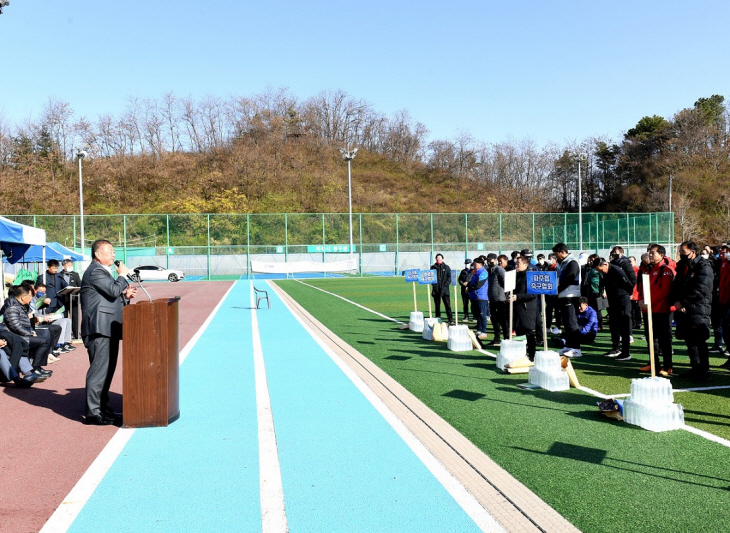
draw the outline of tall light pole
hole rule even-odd
[[[83,158],[89,154],[84,150],[78,150],[76,155],[78,159],[79,169],[79,196],[80,218],[80,231],[81,253],[84,257],[84,245],[85,241],[84,224],[84,214],[83,191],[82,162]]]
[[[672,212],[672,183],[673,177],[670,173],[669,178],[668,204],[669,216],[669,222],[668,227],[669,233],[667,237],[669,243],[672,236],[672,225],[673,221]]]
[[[348,163],[348,188],[349,210],[349,248],[351,259],[353,254],[353,236],[352,213],[352,199],[351,176],[351,162],[355,157],[358,148],[354,148],[353,150],[340,149],[343,159]]]
[[[583,249],[583,245],[582,208],[582,191],[581,168],[582,154],[577,154],[578,168],[578,195],[579,229],[579,249],[582,253]]]

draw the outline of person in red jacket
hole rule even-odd
[[[666,249],[660,245],[656,245],[649,251],[649,260],[652,268],[649,274],[649,288],[651,299],[651,312],[654,346],[655,368],[660,368],[659,354],[663,355],[663,365],[658,373],[666,378],[673,373],[672,353],[672,335],[670,313],[672,303],[670,299],[670,294],[675,276],[675,271],[666,260]],[[645,314],[648,310],[645,293],[646,289],[642,283],[640,290],[640,296],[639,305]],[[651,364],[640,368],[640,371],[651,371]],[[647,344],[649,339],[647,329]]]
[[[720,271],[718,288],[719,292],[718,300],[721,307],[721,311],[722,320],[721,325],[723,338],[726,350],[730,350],[730,246],[726,245],[721,247],[720,254]],[[730,369],[730,359],[721,365],[721,368]]]

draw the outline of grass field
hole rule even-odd
[[[505,375],[496,369],[494,358],[475,351],[462,353],[449,352],[443,343],[424,341],[419,334],[398,329],[396,324],[314,288],[319,287],[405,323],[413,306],[412,287],[399,277],[276,282],[325,325],[387,372],[491,457],[583,531],[727,531],[730,518],[730,449],[683,430],[655,433],[600,417],[596,408],[597,398],[575,388],[565,392],[525,391],[514,385],[528,381],[526,375]],[[584,351],[585,357],[572,361],[582,385],[607,394],[629,393],[630,379],[642,376],[636,369],[648,361],[645,342],[639,341],[632,345],[634,360],[621,363],[597,355],[607,350],[608,336],[601,333],[595,346]],[[730,439],[730,388],[706,391],[675,393],[675,400],[684,405],[687,424]],[[675,371],[681,371],[689,365],[683,345],[675,344]],[[730,373],[718,369],[710,386],[730,385]],[[423,286],[417,286],[419,310],[427,312],[427,292]],[[691,382],[673,378],[674,390],[694,386]]]

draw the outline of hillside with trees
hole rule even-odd
[[[428,140],[428,129],[404,111],[386,117],[365,101],[339,91],[326,91],[302,101],[283,88],[250,97],[208,98],[198,101],[168,93],[158,99],[129,98],[123,114],[77,117],[68,101],[48,100],[39,119],[16,125],[0,118],[0,212],[4,214],[73,214],[78,212],[78,167],[74,151],[83,147],[90,155],[84,159],[85,212],[89,214],[134,213],[194,213],[343,212],[347,210],[347,169],[338,149],[356,146],[360,149],[352,165],[354,212],[577,212],[577,166],[581,161],[584,211],[667,211],[671,175],[677,238],[713,241],[730,238],[730,158],[728,109],[722,96],[703,97],[671,117],[648,116],[640,119],[620,140],[593,138],[577,142],[539,146],[529,140],[487,144],[463,133],[452,139]]]

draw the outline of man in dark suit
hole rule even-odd
[[[114,264],[115,254],[113,246],[106,240],[96,240],[91,247],[92,262],[84,274],[81,285],[81,300],[82,318],[81,335],[89,356],[90,366],[86,378],[86,414],[85,423],[91,425],[112,425],[121,421],[121,414],[113,412],[108,404],[109,400],[109,390],[116,367],[119,350],[119,343],[122,337],[122,320],[123,308],[136,293],[136,289],[129,286],[126,277],[128,270],[124,263]]]

